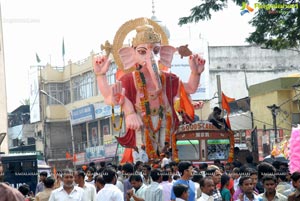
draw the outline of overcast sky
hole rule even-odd
[[[35,54],[37,53],[41,60],[41,66],[51,62],[55,66],[62,66],[63,62],[62,55],[62,40],[64,37],[65,47],[65,60],[77,61],[85,58],[89,56],[91,51],[99,52],[101,44],[106,40],[112,41],[115,33],[122,24],[131,19],[143,17],[151,18],[152,14],[152,0],[110,0],[108,1],[96,0],[0,0],[2,13],[6,76],[8,107],[8,113],[19,107],[21,101],[29,97],[28,71],[30,66],[37,64]],[[155,0],[155,14],[169,29],[171,36],[171,41],[178,44],[183,43],[190,38],[198,38],[200,35],[208,41],[210,45],[245,45],[245,39],[253,29],[247,22],[253,17],[253,13],[247,14],[243,16],[240,15],[240,7],[236,6],[230,1],[228,8],[223,11],[213,15],[212,20],[195,24],[191,24],[180,27],[177,24],[179,18],[190,14],[190,9],[202,1],[196,0],[187,0],[183,1],[175,0]]]

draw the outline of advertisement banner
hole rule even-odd
[[[76,156],[76,161],[74,162],[76,166],[77,165],[81,165],[85,163],[85,158],[86,154],[83,152],[81,153],[77,153]]]
[[[99,146],[86,148],[86,157],[88,160],[95,159],[105,158],[105,149],[103,145],[101,145]]]
[[[112,143],[114,144],[106,144],[105,147],[105,157],[115,157],[117,146],[118,144],[116,143]]]

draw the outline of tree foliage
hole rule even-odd
[[[295,8],[274,8],[264,9],[266,8],[255,9],[255,14],[253,19],[248,23],[255,27],[255,31],[249,34],[251,35],[245,40],[251,44],[255,44],[265,48],[276,50],[278,51],[282,49],[289,49],[294,50],[300,53],[299,44],[300,46],[300,0],[258,0],[259,5],[289,5],[289,7],[294,4]],[[181,17],[178,24],[182,25],[194,22],[196,23],[202,20],[210,20],[212,12],[217,12],[222,10],[227,7],[227,0],[204,0],[201,4],[192,8],[190,16],[185,17]],[[247,2],[244,0],[231,0],[235,3],[240,6]],[[254,7],[254,4],[249,6]]]

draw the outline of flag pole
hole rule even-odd
[[[64,38],[63,36],[62,47],[62,51],[63,63],[63,67],[65,67],[65,56],[64,58],[65,54],[65,47],[64,42]]]

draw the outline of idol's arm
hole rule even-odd
[[[191,94],[195,93],[199,85],[201,75],[204,70],[205,61],[202,57],[197,54],[193,55],[192,54],[189,58],[189,63],[191,71],[191,73],[188,82],[184,83],[184,87],[187,94]]]

